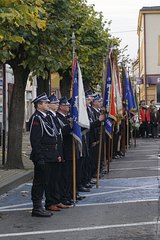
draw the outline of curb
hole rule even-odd
[[[33,176],[33,170],[29,170],[31,171],[27,171],[27,173],[24,173],[20,176],[17,175],[17,176],[12,177],[12,179],[10,179],[7,183],[2,185],[1,187],[0,185],[0,195],[1,195],[11,190],[28,181],[32,180]]]

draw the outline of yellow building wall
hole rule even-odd
[[[60,90],[60,77],[58,73],[51,73],[51,94],[55,94],[59,99],[61,97]]]
[[[156,102],[157,100],[157,96],[156,85],[149,85],[147,88],[147,102],[148,106],[150,102],[153,98]],[[145,85],[143,84],[144,85],[140,85],[140,100],[145,100]]]

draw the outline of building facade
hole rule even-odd
[[[139,48],[138,52],[139,66],[139,79],[141,79],[141,83],[139,89],[139,96],[140,100],[144,99],[148,105],[151,99],[155,99],[155,101],[160,103],[160,23],[159,25],[160,19],[160,6],[157,7],[144,7],[140,9],[138,21],[138,36]]]

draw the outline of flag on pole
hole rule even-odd
[[[132,86],[130,80],[127,79],[126,73],[125,70],[123,76],[124,74],[124,102],[126,111],[129,111],[136,108],[135,100],[134,98]]]
[[[130,79],[129,80],[129,87],[131,98],[132,99],[130,108],[136,110],[136,106],[135,95],[134,96],[132,85]]]
[[[116,108],[115,93],[115,75],[116,73],[114,69],[114,62],[113,65],[111,69],[112,75],[111,91],[111,95],[110,106],[109,117],[116,121],[117,121],[117,112]]]
[[[89,129],[90,127],[90,123],[87,112],[86,102],[84,89],[83,84],[82,76],[80,67],[78,62],[77,61],[78,75],[78,103],[79,107],[78,122],[81,127]]]
[[[90,127],[90,123],[88,117],[85,100],[85,95],[83,85],[82,76],[80,68],[76,58],[74,60],[72,72],[72,94],[71,107],[70,116],[72,120],[73,118],[73,131],[72,133],[74,138],[77,140],[80,152],[82,152],[82,138],[81,127],[89,128]]]
[[[113,71],[115,86],[115,98],[116,106],[117,116],[118,120],[122,119],[122,114],[123,116],[122,109],[123,109],[122,102],[122,94],[121,87],[120,76],[119,74],[117,65],[114,63],[113,67]]]
[[[113,119],[109,117],[110,108],[111,92],[112,78],[111,65],[111,61],[110,57],[108,57],[107,66],[107,70],[105,86],[104,94],[103,107],[105,108],[106,112],[105,128],[106,132],[111,139],[112,137],[112,123]]]

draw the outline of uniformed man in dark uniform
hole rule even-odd
[[[90,122],[90,130],[88,136],[89,140],[89,163],[88,161],[89,167],[88,166],[89,174],[89,179],[90,183],[92,183],[91,179],[94,177],[96,177],[96,172],[93,172],[93,167],[95,162],[97,162],[98,156],[97,154],[98,152],[96,148],[97,148],[97,144],[99,143],[99,128],[101,123],[104,119],[105,118],[104,114],[99,114],[95,115],[92,104],[94,97],[95,93],[94,95],[91,91],[87,91],[86,94],[86,99],[87,111]],[[99,117],[97,116],[99,115]],[[97,130],[98,128],[98,132]]]
[[[95,128],[94,129],[94,142],[92,144],[93,146],[92,151],[93,149],[93,154],[94,158],[93,156],[92,169],[92,176],[96,175],[97,174],[98,158],[99,150],[100,134],[100,125]],[[99,95],[95,95],[93,99],[92,106],[92,110],[94,117],[94,121],[96,121],[99,119],[101,112],[101,108],[100,110],[101,104],[101,96]],[[101,171],[102,169],[102,154],[104,153],[100,152],[102,153],[101,156]]]
[[[59,108],[57,112],[57,117],[61,126],[62,130],[63,138],[63,150],[64,164],[62,174],[62,178],[65,194],[66,198],[66,202],[72,202],[72,160],[73,158],[72,153],[73,155],[72,148],[72,138],[71,131],[72,133],[72,128],[69,117],[70,105],[68,101],[67,97],[62,97],[60,100],[59,104]]]
[[[67,202],[65,198],[65,193],[62,178],[64,162],[64,158],[62,158],[62,161],[58,163],[58,162],[54,164],[53,172],[51,181],[52,189],[53,189],[52,192],[53,198],[55,205],[51,207],[52,209],[50,210],[55,211],[56,211],[60,208],[64,209],[70,207],[67,205],[70,205],[69,203],[67,204]],[[62,129],[59,121],[57,117],[56,113],[59,107],[59,101],[55,95],[52,95],[48,97],[50,101],[49,106],[49,110],[47,114],[51,122],[56,134],[57,138],[57,143],[58,151],[61,152],[62,157],[63,155],[63,142]]]
[[[52,213],[43,209],[42,202],[44,192],[45,194],[45,207],[52,205],[52,201],[51,188],[50,181],[52,172],[53,162],[59,162],[63,159],[61,155],[57,149],[57,137],[53,128],[48,120],[47,113],[49,109],[49,100],[46,94],[43,93],[32,101],[35,107],[35,113],[31,117],[29,122],[30,130],[30,140],[32,149],[30,158],[34,164],[34,175],[33,184],[31,192],[31,196],[33,203],[32,216],[41,217],[51,217]]]

